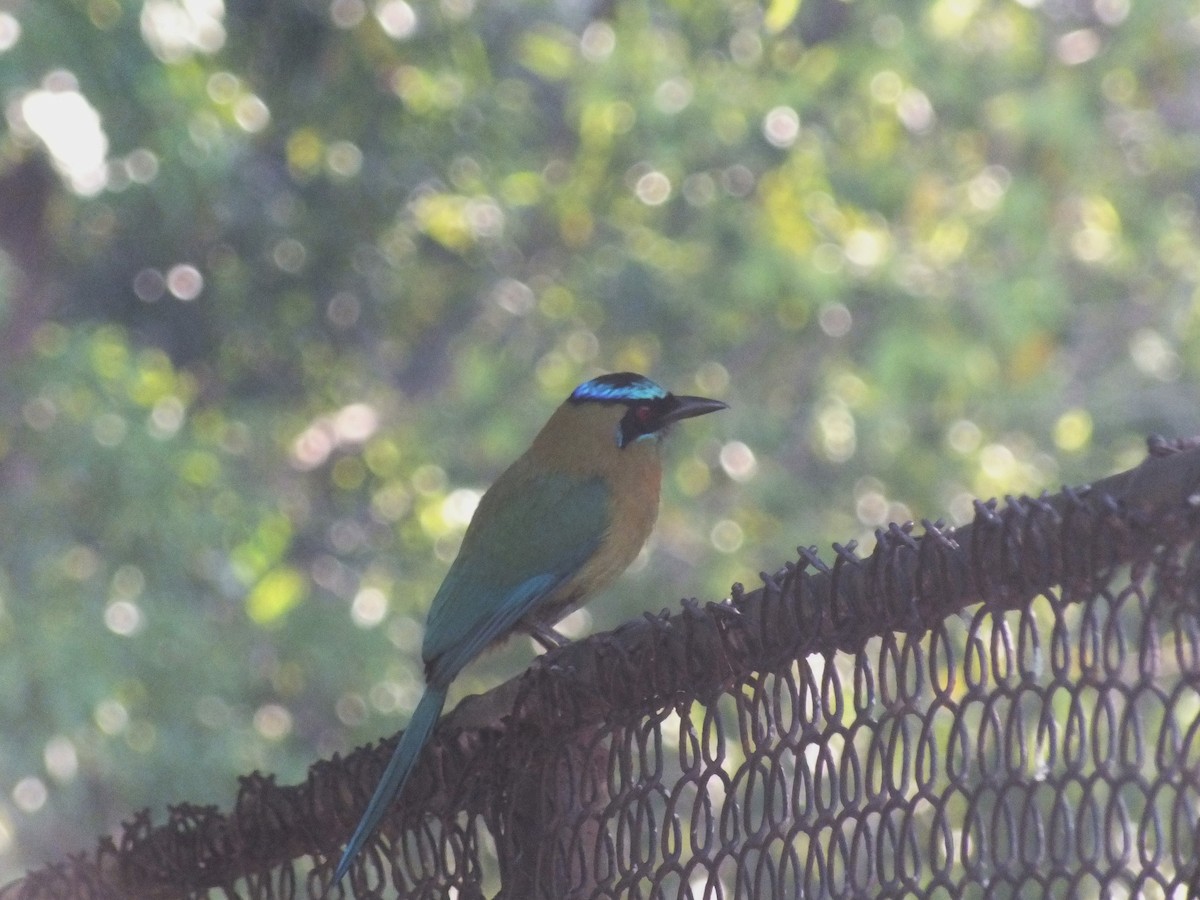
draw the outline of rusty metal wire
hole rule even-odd
[[[836,544],[831,562],[806,549],[752,592],[735,585],[729,600],[651,616],[546,656],[519,679],[465,705],[444,722],[391,820],[333,897],[500,898],[661,898],[1191,896],[1200,885],[1200,448],[1158,441],[1144,465],[1095,485],[1048,496],[977,504],[975,522],[957,530],[931,522],[882,529],[869,556]],[[317,897],[392,747],[386,743],[315,765],[304,785],[280,787],[261,775],[245,778],[233,812],[181,805],[157,828],[144,812],[88,858],[69,859],[0,890],[0,898]]]

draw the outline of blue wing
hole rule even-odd
[[[598,549],[610,524],[609,488],[602,478],[579,478],[557,473],[527,473],[515,465],[483,496],[459,552],[430,608],[423,649],[429,683],[446,683],[486,647],[506,635],[538,604],[568,582]]]

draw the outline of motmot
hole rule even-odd
[[[580,384],[550,417],[524,454],[502,473],[481,498],[456,556],[430,606],[423,641],[425,689],[337,866],[330,888],[339,883],[407,780],[442,711],[451,682],[477,655],[516,631],[526,631],[549,650],[567,642],[552,626],[623,572],[639,553],[657,518],[662,470],[659,444],[675,422],[728,408],[724,402],[703,397],[674,395],[641,374],[624,372],[603,375]]]

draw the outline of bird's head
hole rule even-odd
[[[564,405],[597,418],[601,415],[616,426],[609,433],[619,450],[644,441],[658,441],[675,422],[728,408],[724,402],[703,397],[672,394],[646,377],[635,373],[623,372],[603,375],[583,383],[574,390]]]

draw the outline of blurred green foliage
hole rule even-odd
[[[0,0],[0,562],[0,877],[87,846],[138,807],[182,800],[230,804],[239,774],[257,766],[296,781],[309,761],[398,730],[419,689],[420,621],[479,494],[576,383],[602,370],[641,369],[673,388],[726,398],[733,410],[675,436],[660,528],[648,554],[591,613],[595,629],[690,595],[710,599],[791,557],[795,545],[861,538],[892,519],[969,517],[971,498],[1057,487],[1136,463],[1145,432],[1194,432],[1200,367],[1200,10],[1192,0],[893,0],[571,4],[314,0]],[[470,670],[461,690],[481,690],[524,666],[531,652],[521,640]]]

